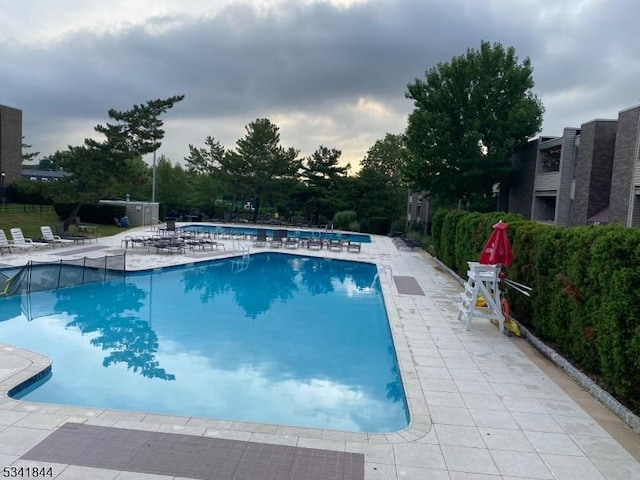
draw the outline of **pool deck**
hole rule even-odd
[[[52,478],[63,480],[82,479],[152,480],[157,479],[277,479],[456,480],[575,479],[640,480],[640,437],[522,339],[500,335],[496,326],[485,320],[474,321],[470,332],[456,316],[462,286],[423,251],[398,250],[389,237],[372,236],[372,244],[363,244],[360,252],[295,249],[278,249],[282,252],[376,263],[378,268],[411,418],[410,426],[398,432],[373,434],[152,414],[26,402],[9,399],[7,391],[51,365],[47,358],[0,342],[0,466],[52,466]],[[80,245],[0,256],[0,266],[20,266],[32,260],[92,257],[123,253],[125,235],[150,234],[144,227],[99,240],[90,251]],[[239,245],[232,240],[222,240],[226,250],[179,254],[151,253],[141,248],[127,248],[127,269],[136,270],[188,263],[238,254]],[[83,444],[112,446],[94,454],[77,455]],[[275,249],[255,248],[247,241],[252,253]],[[149,448],[149,455],[132,458]],[[121,459],[125,452],[132,457],[125,462]]]

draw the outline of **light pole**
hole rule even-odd
[[[152,202],[155,202],[156,198],[156,150],[154,150],[153,153],[153,157],[152,178]]]

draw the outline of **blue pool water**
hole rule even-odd
[[[85,406],[356,431],[384,432],[400,430],[409,423],[404,395],[376,270],[371,264],[314,258],[276,253],[252,255],[248,260],[219,260],[211,263],[132,274],[109,281],[0,299],[0,339],[11,344],[45,354],[53,360],[52,376],[16,395],[24,400]]]
[[[268,237],[273,236],[274,230],[287,229],[287,236],[297,238],[309,238],[313,237],[330,240],[339,240],[363,243],[371,243],[371,237],[366,234],[337,232],[322,230],[313,231],[309,230],[299,230],[288,228],[272,228],[228,226],[204,225],[186,225],[179,228],[183,231],[194,231],[217,234],[223,234],[227,233],[233,235],[237,234],[255,236],[258,230],[265,230]]]

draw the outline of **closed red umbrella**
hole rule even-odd
[[[480,264],[493,265],[499,264],[505,267],[509,267],[513,259],[513,254],[507,233],[508,224],[500,221],[493,225],[493,231],[481,253],[479,261]]]

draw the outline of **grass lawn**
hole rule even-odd
[[[40,238],[42,235],[40,229],[41,226],[50,226],[55,234],[55,226],[64,222],[57,217],[52,207],[48,206],[38,207],[31,209],[22,210],[19,206],[11,205],[7,208],[0,208],[0,229],[4,230],[7,238],[11,239],[10,232],[10,228],[20,227],[25,237],[34,238]],[[98,228],[97,232],[91,232],[98,237],[114,235],[126,230],[115,225],[105,225],[88,223],[88,225],[94,225]],[[75,226],[70,226],[69,231],[75,231]]]

